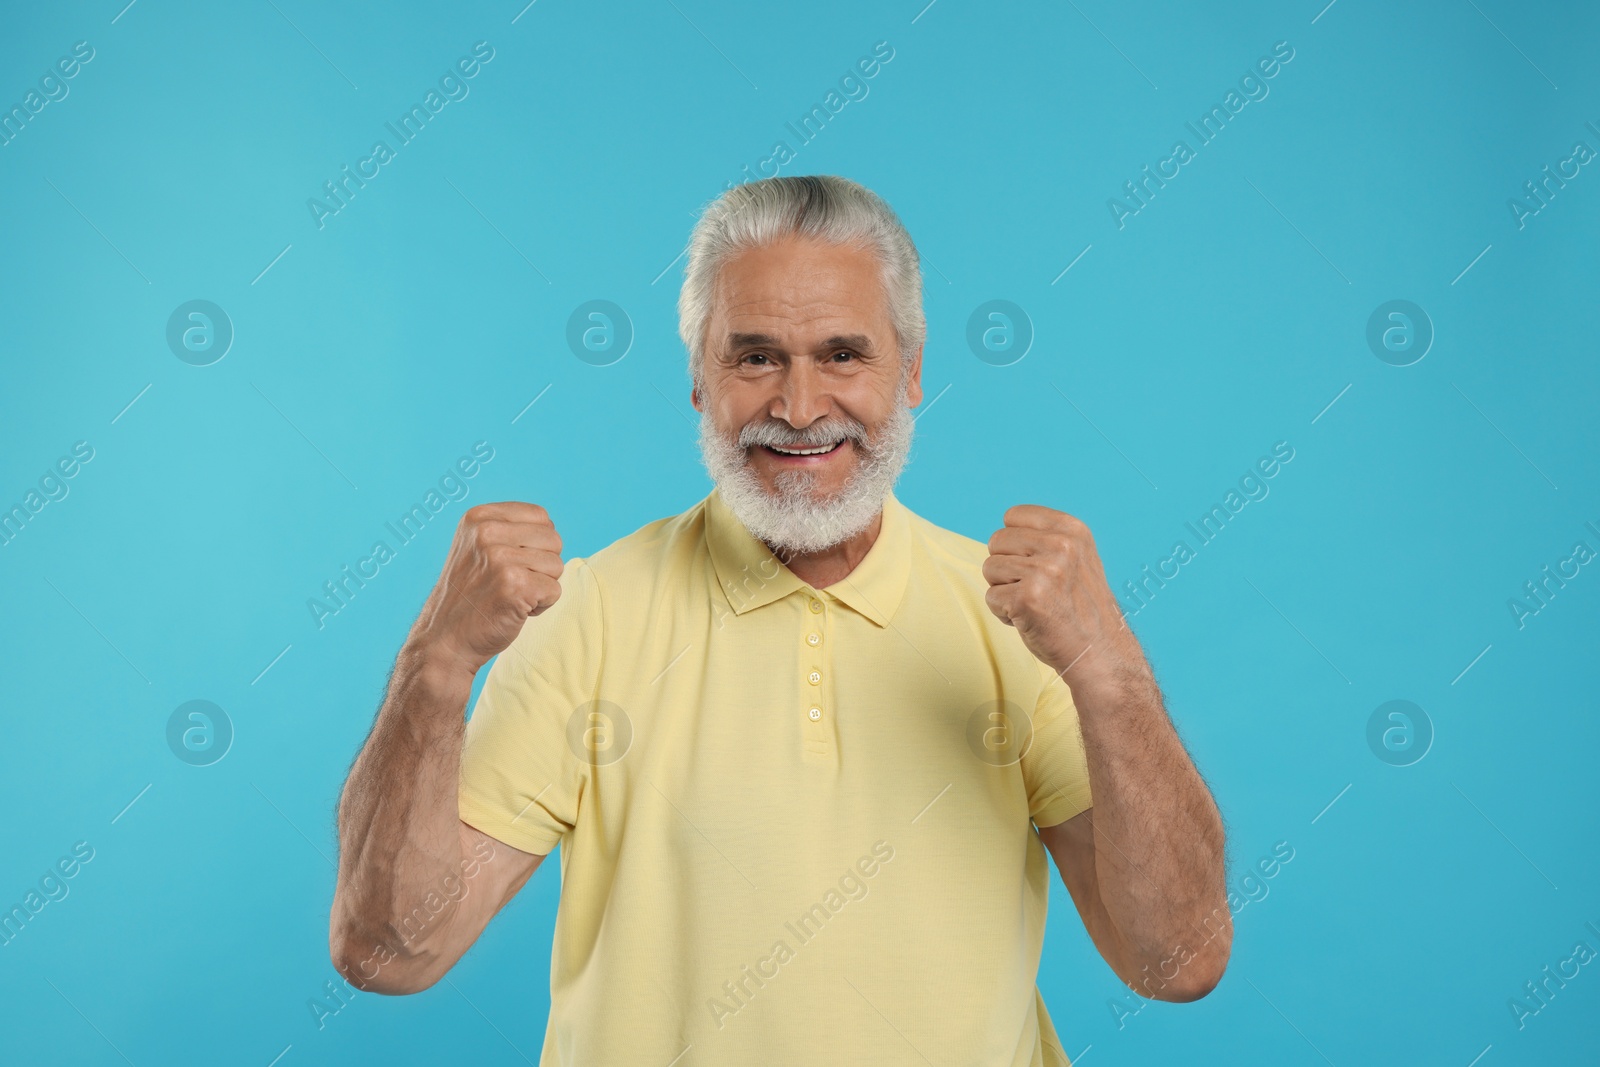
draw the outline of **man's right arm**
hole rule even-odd
[[[543,858],[489,837],[460,819],[458,795],[465,708],[477,669],[511,644],[528,618],[549,608],[560,597],[560,540],[543,508],[520,502],[473,507],[462,519],[443,572],[400,653],[375,724],[348,777],[339,805],[340,858],[330,923],[330,954],[337,969],[357,988],[391,995],[420,991],[437,982],[469,948],[498,911],[527,882]]]

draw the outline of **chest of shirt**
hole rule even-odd
[[[711,600],[609,614],[603,663],[597,686],[611,753],[594,767],[589,810],[608,809],[619,832],[626,812],[666,798],[686,815],[712,811],[750,827],[789,825],[802,835],[866,818],[908,821],[948,786],[971,799],[973,820],[1027,823],[1026,792],[1019,767],[1041,685],[1040,669],[1012,630],[983,624],[981,596],[958,586],[909,589],[888,626],[881,626],[825,592],[803,590],[735,615]]]

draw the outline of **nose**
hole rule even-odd
[[[831,402],[827,381],[810,360],[796,360],[784,371],[782,388],[768,412],[775,417],[782,418],[797,428],[804,429],[827,413]]]

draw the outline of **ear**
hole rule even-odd
[[[700,398],[700,391],[698,387],[692,387],[691,392],[691,405],[697,411],[703,411]]]
[[[911,362],[910,375],[907,390],[907,402],[909,407],[917,407],[923,399],[923,393],[920,380],[922,364],[923,347],[920,345]]]

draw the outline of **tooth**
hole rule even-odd
[[[810,455],[825,454],[838,446],[838,442],[831,445],[825,445],[798,447],[768,446],[783,454],[794,455]]]

